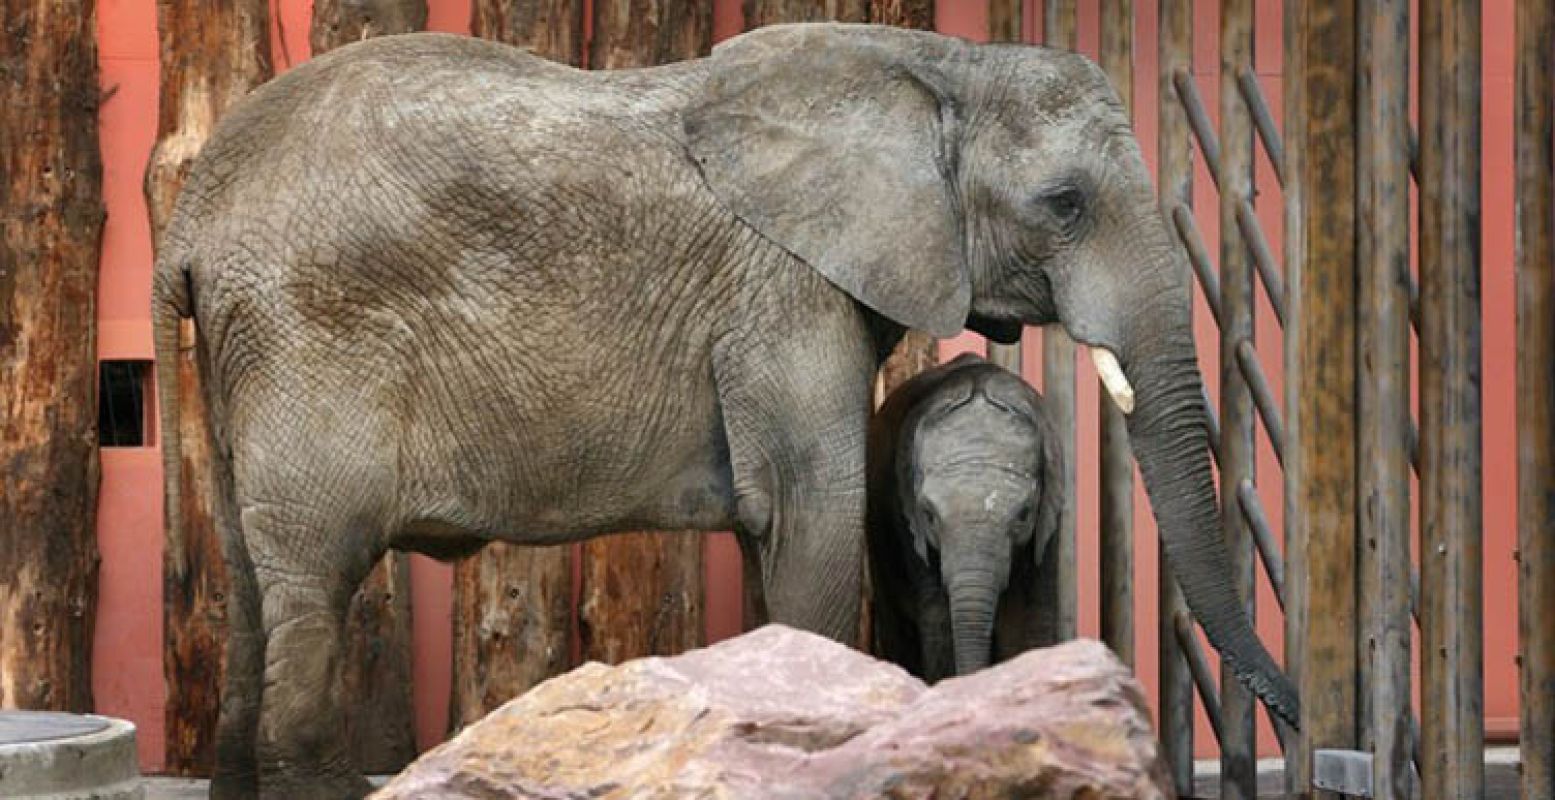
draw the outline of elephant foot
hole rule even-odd
[[[243,773],[223,772],[219,767],[211,779],[209,794],[210,800],[256,800],[259,796],[258,775],[251,771]]]
[[[291,775],[266,778],[262,783],[259,797],[263,800],[358,800],[367,796],[373,789],[368,780],[360,774],[338,774],[309,776]]]

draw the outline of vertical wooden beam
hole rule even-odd
[[[1164,217],[1171,218],[1174,207],[1191,208],[1193,175],[1192,148],[1187,117],[1173,77],[1179,71],[1191,74],[1193,43],[1193,4],[1180,0],[1159,0],[1158,35],[1159,126],[1158,131],[1158,189]],[[1158,557],[1158,620],[1157,641],[1159,657],[1160,735],[1168,768],[1179,796],[1192,791],[1194,747],[1193,686],[1188,664],[1176,638],[1174,619],[1188,609],[1165,552],[1161,547]],[[1184,283],[1191,296],[1195,284],[1191,278]]]
[[[5,465],[0,501],[0,671],[0,708],[92,711],[90,658],[96,607],[97,387],[95,303],[103,214],[97,123],[99,92],[94,0],[5,0],[0,55],[6,74],[0,82],[0,208],[6,209],[0,224],[0,387],[0,463]]]
[[[1523,798],[1555,797],[1555,612],[1555,500],[1555,100],[1555,4],[1530,2],[1517,5],[1516,137],[1517,193],[1517,341],[1519,565],[1520,733]]]
[[[934,0],[868,0],[868,21],[874,23],[930,31],[934,29],[934,19],[935,5]],[[1009,0],[994,0],[995,4]]]
[[[1043,331],[1043,393],[1055,427],[1059,431],[1062,456],[1068,464],[1076,464],[1076,439],[1075,344],[1060,325],[1049,325]],[[1065,510],[1057,535],[1055,600],[1058,610],[1058,636],[1060,640],[1073,639],[1077,633],[1078,601],[1078,577],[1075,511],[1078,501],[1075,469],[1070,469],[1064,486]],[[1046,45],[1076,51],[1078,44],[1077,0],[1047,0],[1044,5]]]
[[[532,547],[495,543],[455,565],[453,625],[453,670],[450,726],[455,729],[472,722],[535,685],[569,668],[572,619],[573,547]],[[542,57],[577,67],[583,59],[583,0],[473,0],[471,24],[473,34],[521,47]]]
[[[212,499],[215,489],[202,389],[196,355],[198,333],[190,319],[181,324],[178,364],[157,364],[157,369],[178,369],[180,397],[158,399],[179,404],[180,430],[160,432],[163,437],[178,437],[181,457],[181,526],[167,529],[164,556],[164,666],[167,689],[165,770],[174,775],[208,775],[214,764],[214,739],[225,658],[229,588],[219,537],[214,526]],[[271,76],[268,6],[264,0],[240,0],[215,6],[195,0],[158,0],[161,75],[158,138],[145,175],[145,191],[154,242],[170,219],[174,203],[192,162],[227,108]]]
[[[1241,201],[1253,196],[1254,127],[1248,109],[1237,88],[1237,74],[1253,65],[1254,0],[1223,0],[1220,17],[1220,258],[1222,319],[1220,333],[1220,399],[1222,430],[1220,469],[1223,525],[1234,578],[1249,617],[1255,619],[1256,559],[1249,530],[1233,499],[1242,480],[1255,480],[1256,450],[1256,414],[1250,389],[1237,363],[1236,351],[1240,342],[1254,339],[1255,279],[1247,244],[1237,224],[1236,210]],[[1228,670],[1221,675],[1221,699],[1224,726],[1221,747],[1221,797],[1253,799],[1256,793],[1255,697]]]
[[[1102,640],[1131,668],[1135,662],[1134,585],[1134,463],[1124,416],[1103,388],[1097,392],[1100,450],[1100,594]],[[1131,115],[1133,108],[1133,38],[1134,0],[1101,0],[1100,63]]]
[[[672,655],[701,645],[704,635],[702,538],[694,532],[629,533],[586,541],[582,547],[582,599],[578,614],[583,658],[611,663],[648,655]],[[596,69],[642,67],[706,55],[711,46],[711,5],[693,0],[595,0],[593,7],[593,36],[589,64]]]
[[[996,42],[1022,42],[1022,0],[989,0],[988,7],[989,41]],[[990,341],[986,344],[986,356],[991,361],[1018,375],[1023,372],[1022,343],[1002,344]]]
[[[390,552],[376,565],[354,594],[347,613],[342,670],[343,705],[353,711],[347,715],[347,736],[358,764],[370,774],[396,773],[416,756],[412,686],[411,588],[408,555]],[[427,11],[425,0],[315,0],[309,39],[314,56],[372,36],[416,31],[424,27]]]
[[[1311,792],[1312,752],[1319,748],[1351,749],[1356,745],[1356,572],[1355,341],[1356,337],[1355,168],[1355,0],[1315,0],[1287,4],[1286,35],[1285,149],[1286,263],[1290,291],[1285,346],[1288,453],[1285,468],[1287,552],[1286,647],[1288,663],[1303,699],[1303,721],[1298,745],[1287,753],[1287,789],[1295,795]]]
[[[745,28],[749,30],[776,23],[837,21],[842,22],[869,22],[871,0],[745,0],[742,4]]]
[[[1409,196],[1409,0],[1359,0],[1358,24],[1357,95],[1358,288],[1357,327],[1359,427],[1358,432],[1358,534],[1361,575],[1359,655],[1364,667],[1361,724],[1370,731],[1363,744],[1372,752],[1372,797],[1410,800],[1412,787],[1413,744],[1411,702],[1411,541],[1408,443],[1410,419],[1409,234],[1411,218]]]
[[[424,29],[427,16],[426,0],[314,0],[310,42],[313,56],[317,56],[341,46],[376,36],[407,33]]]
[[[1483,796],[1483,693],[1482,578],[1480,237],[1480,3],[1464,0],[1420,0],[1420,202],[1421,218],[1420,457],[1422,596],[1422,776],[1424,797],[1472,800]]]

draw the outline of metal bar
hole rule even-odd
[[[1355,3],[1351,0],[1315,0],[1285,3],[1285,131],[1286,185],[1285,266],[1289,288],[1285,340],[1285,420],[1290,449],[1285,463],[1286,655],[1303,700],[1303,717],[1298,746],[1287,753],[1287,793],[1304,797],[1312,791],[1313,751],[1318,748],[1356,749],[1358,662],[1355,631],[1356,587],[1355,228]]]
[[[1370,759],[1368,776],[1373,797],[1409,800],[1412,787],[1410,562],[1410,467],[1401,441],[1409,435],[1410,405],[1408,290],[1410,209],[1407,147],[1409,119],[1409,0],[1361,0],[1358,27],[1357,100],[1358,115],[1357,164],[1358,259],[1357,349],[1366,356],[1357,360],[1360,416],[1358,434],[1358,530],[1361,583],[1358,652],[1366,654],[1361,717],[1374,758]]]
[[[1189,262],[1203,292],[1217,326],[1221,324],[1222,316],[1220,283],[1207,248],[1194,223],[1191,211],[1186,205],[1178,204],[1172,208],[1171,215],[1174,226],[1188,256]]]
[[[1048,410],[1060,434],[1063,456],[1067,464],[1076,464],[1076,425],[1075,344],[1061,326],[1051,325],[1043,330],[1043,388]],[[1078,502],[1076,470],[1070,469],[1064,487],[1065,509],[1058,534],[1058,607],[1059,635],[1061,639],[1073,638],[1077,632],[1078,604],[1078,578],[1075,512]],[[1044,4],[1044,29],[1048,45],[1070,50],[1077,49],[1077,16],[1076,0],[1047,0]]]
[[[1286,300],[1284,279],[1256,216],[1256,212],[1251,202],[1244,198],[1237,206],[1237,224],[1248,245],[1256,267],[1279,323],[1283,327],[1286,320]]]
[[[1285,430],[1278,406],[1258,358],[1256,350],[1251,341],[1243,340],[1236,346],[1236,358],[1238,367],[1251,392],[1256,409],[1263,422],[1277,460],[1283,465],[1285,454]]]
[[[1520,712],[1521,784],[1523,798],[1555,797],[1555,613],[1555,526],[1555,406],[1555,260],[1555,114],[1555,47],[1555,7],[1545,1],[1518,4],[1517,29],[1518,57],[1516,70],[1517,317],[1519,573]]]
[[[1173,637],[1185,658],[1193,683],[1197,690],[1217,742],[1224,742],[1224,716],[1217,692],[1214,675],[1195,635],[1189,615],[1183,610],[1172,616],[1173,627]]]
[[[1284,147],[1277,127],[1253,69],[1247,68],[1238,73],[1238,87],[1252,115],[1257,132],[1274,169],[1277,181],[1282,187],[1285,183],[1284,162]]]
[[[1237,498],[1242,512],[1253,534],[1258,553],[1282,609],[1284,608],[1285,576],[1283,557],[1276,544],[1274,534],[1252,482],[1244,480],[1237,486]]]
[[[1191,130],[1205,159],[1212,182],[1219,188],[1222,162],[1219,142],[1199,92],[1187,67],[1180,67],[1173,71],[1173,84],[1188,121]]]
[[[1177,94],[1173,76],[1191,67],[1193,27],[1193,4],[1174,0],[1158,0],[1159,103],[1158,108],[1158,188],[1162,209],[1168,209],[1175,228],[1178,209],[1191,220],[1193,170],[1191,137],[1182,101],[1171,100]],[[1193,686],[1189,666],[1175,633],[1175,618],[1187,613],[1184,598],[1163,549],[1158,554],[1158,624],[1160,731],[1164,758],[1179,797],[1192,792],[1194,745]],[[1211,451],[1218,457],[1219,430],[1210,431]],[[1206,428],[1210,427],[1213,407],[1206,399]],[[1184,284],[1191,305],[1192,282],[1185,280]]]
[[[1222,428],[1221,497],[1229,500],[1242,480],[1256,480],[1256,421],[1252,390],[1237,363],[1237,347],[1255,336],[1255,275],[1246,242],[1238,231],[1237,210],[1242,200],[1254,196],[1254,132],[1249,112],[1236,87],[1236,73],[1253,65],[1255,0],[1223,0],[1220,13],[1219,176],[1220,261],[1222,318],[1220,332],[1220,400]],[[1220,675],[1223,722],[1221,745],[1221,797],[1227,800],[1251,800],[1257,796],[1255,708],[1258,700],[1228,669]],[[1242,608],[1250,619],[1256,619],[1256,558],[1248,526],[1232,502],[1224,502],[1221,509],[1222,525],[1229,555],[1230,579],[1241,595]]]
[[[1420,339],[1422,615],[1422,786],[1425,799],[1473,800],[1483,797],[1483,711],[1481,427],[1479,278],[1480,152],[1480,3],[1469,0],[1420,0],[1420,195],[1421,335]]]

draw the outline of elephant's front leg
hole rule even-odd
[[[874,359],[862,332],[822,332],[715,353],[715,370],[730,449],[740,524],[747,531],[759,570],[770,620],[805,629],[851,644],[857,641],[864,551],[865,483],[865,437]]]

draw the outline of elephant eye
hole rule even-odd
[[[1082,190],[1073,186],[1065,186],[1047,191],[1040,195],[1040,202],[1047,212],[1063,228],[1070,229],[1079,223],[1086,210],[1086,196]]]

